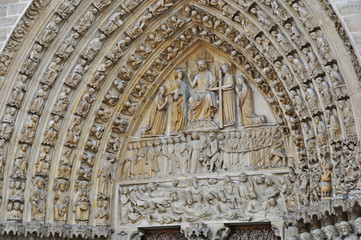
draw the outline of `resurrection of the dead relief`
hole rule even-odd
[[[358,115],[360,66],[346,33],[327,0],[185,0],[124,1],[100,0],[89,1],[73,0],[52,1],[34,0],[12,34],[0,57],[0,114],[0,227],[0,236],[75,238],[150,239],[148,229],[178,228],[177,233],[187,239],[228,239],[238,231],[235,226],[247,226],[265,223],[270,229],[258,228],[264,236],[279,235],[283,239],[359,239],[361,234],[361,197],[359,129]]]

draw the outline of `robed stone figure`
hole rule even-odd
[[[257,115],[254,110],[254,102],[253,95],[251,87],[247,84],[247,79],[243,76],[242,75],[237,77],[237,82],[236,80],[237,86],[236,91],[239,98],[239,106],[241,114],[242,123],[245,127],[246,126],[264,123],[265,121],[265,116],[263,115]]]
[[[207,70],[207,64],[205,60],[202,59],[197,62],[198,72],[192,81],[190,78],[190,84],[194,91],[192,95],[190,96],[189,101],[190,106],[192,115],[192,120],[194,121],[200,119],[213,119],[215,112],[217,108],[216,101],[216,94],[208,90],[210,88],[215,86],[216,84],[212,71]]]
[[[234,81],[233,75],[232,73],[229,65],[228,64],[224,64],[221,68],[223,75],[223,121],[225,126],[229,126],[234,124],[235,123],[236,115],[235,102]]]
[[[144,131],[145,135],[162,135],[166,132],[165,131],[167,119],[167,114],[168,98],[166,94],[166,90],[165,86],[161,86],[158,94],[155,101],[155,104],[150,115],[148,124],[145,128]]]
[[[186,106],[185,102],[186,94],[186,84],[184,81],[184,73],[182,69],[177,69],[175,73],[175,79],[173,85],[171,94],[173,99],[172,116],[172,131],[175,132],[179,132],[183,130],[186,124]]]

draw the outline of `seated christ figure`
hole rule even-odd
[[[213,76],[213,73],[207,69],[207,64],[205,60],[202,59],[197,62],[198,72],[192,81],[190,78],[190,85],[194,90],[193,94],[189,97],[189,102],[191,110],[191,117],[192,121],[200,119],[213,119],[215,113],[217,108],[216,101],[216,97],[215,93],[208,90],[216,85],[216,82]]]

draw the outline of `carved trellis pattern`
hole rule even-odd
[[[230,234],[229,235],[228,240],[278,240],[281,238],[277,236],[276,236],[274,231],[273,230],[270,225],[249,225],[245,226],[235,226],[230,229],[232,229]]]
[[[186,239],[182,234],[180,231],[180,229],[167,229],[165,230],[152,230],[146,231],[145,235],[143,238],[143,240],[186,240]]]

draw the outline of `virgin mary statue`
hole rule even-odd
[[[251,87],[247,84],[247,79],[243,76],[242,75],[237,77],[237,82],[236,80],[237,86],[236,91],[239,98],[239,106],[241,114],[242,124],[245,126],[258,124],[265,123],[265,116],[263,115],[257,115],[254,110],[254,102],[253,95]]]
[[[167,120],[167,114],[168,98],[166,94],[166,90],[165,86],[161,86],[158,94],[155,101],[155,105],[154,105],[151,113],[149,119],[148,124],[145,128],[145,134],[143,135],[162,135],[164,134]]]

